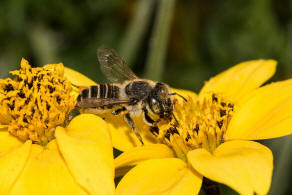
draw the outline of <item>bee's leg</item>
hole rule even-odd
[[[123,107],[121,108],[120,108],[116,110],[115,109],[112,113],[113,115],[117,115],[127,110],[125,109],[127,108]]]
[[[144,145],[141,135],[139,133],[135,128],[134,122],[133,122],[132,118],[131,118],[129,113],[128,113],[124,115],[124,117],[127,122],[131,127],[134,133],[139,140],[142,144],[143,145]]]
[[[143,114],[144,112],[143,116],[144,122],[150,126],[155,126],[159,121],[160,120],[154,121],[148,114],[148,113],[147,109],[143,109]]]
[[[158,136],[159,134],[159,128],[156,126],[152,126],[150,127],[150,131],[154,136]]]
[[[159,121],[160,120],[155,121],[148,115],[148,111],[145,109],[143,109],[143,114],[144,112],[143,116],[144,122],[150,126],[150,130],[153,135],[158,136],[159,134],[159,129],[156,125]]]

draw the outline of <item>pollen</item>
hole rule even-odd
[[[215,94],[209,94],[200,99],[199,98],[195,99],[188,98],[187,102],[183,101],[175,101],[174,112],[175,118],[169,123],[163,121],[158,124],[158,129],[155,134],[157,139],[161,142],[170,146],[176,152],[178,156],[184,156],[189,151],[198,148],[204,148],[212,153],[220,144],[224,142],[224,136],[233,113],[234,109],[234,104],[225,98]]]
[[[21,141],[31,140],[35,143],[42,145],[44,145],[54,138],[55,127],[64,124],[71,110],[75,104],[75,99],[70,94],[72,90],[71,83],[63,77],[63,64],[50,64],[43,67],[32,68],[26,60],[22,58],[20,70],[17,70],[10,72],[15,78],[0,79],[0,123],[8,125],[8,132],[12,135],[18,137]]]

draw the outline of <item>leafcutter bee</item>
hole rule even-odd
[[[103,46],[98,49],[97,54],[98,61],[99,61],[101,70],[104,74],[112,83],[108,84],[100,84],[83,89],[78,97],[76,107],[80,109],[84,109],[88,112],[96,114],[101,113],[109,109],[115,109],[111,114],[116,115],[123,114],[125,120],[129,125],[139,140],[143,145],[143,141],[138,131],[135,127],[134,121],[132,120],[132,116],[143,115],[143,119],[146,124],[157,131],[159,130],[156,125],[158,121],[162,119],[167,120],[171,120],[173,116],[173,108],[174,104],[173,95],[180,95],[172,92],[168,85],[163,83],[139,78],[135,75],[122,58],[113,49]],[[151,119],[150,115],[157,116],[158,120]]]

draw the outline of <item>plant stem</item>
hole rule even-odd
[[[159,3],[159,7],[157,11],[156,20],[154,25],[155,25],[152,33],[152,37],[150,41],[150,45],[149,52],[147,59],[146,68],[146,78],[148,78],[154,80],[159,80],[161,77],[163,70],[163,66],[166,53],[168,36],[172,17],[175,3],[175,0],[160,0]]]
[[[220,195],[222,194],[220,189],[219,184],[204,177],[203,180],[203,182],[202,187],[205,192],[206,195]]]
[[[130,66],[135,59],[135,57],[142,39],[146,32],[146,30],[149,25],[150,17],[153,9],[154,1],[155,0],[139,0],[137,6],[134,16],[133,16],[127,29],[124,37],[121,42],[119,50],[120,55],[125,59]]]

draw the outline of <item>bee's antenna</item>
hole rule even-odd
[[[182,98],[186,103],[187,101],[187,99],[183,96],[175,92],[174,93],[170,93],[167,95],[177,95]]]

